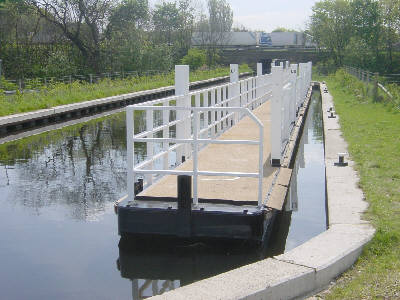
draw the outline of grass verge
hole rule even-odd
[[[376,227],[376,233],[373,239],[364,249],[362,254],[355,265],[341,276],[332,288],[317,296],[326,299],[400,299],[400,113],[396,106],[390,103],[374,102],[362,93],[362,83],[342,71],[338,71],[335,75],[317,79],[325,80],[334,99],[335,109],[340,117],[341,129],[345,138],[349,145],[349,153],[356,164],[356,168],[360,176],[360,185],[370,205],[365,217]]]
[[[12,96],[6,96],[0,93],[0,116],[2,116],[48,108],[60,105],[75,103],[128,93],[145,90],[153,89],[174,84],[174,73],[172,72],[166,75],[137,77],[113,80],[105,79],[96,84],[92,84],[76,81],[70,84],[58,83],[49,85],[43,88],[37,93],[18,93]],[[190,82],[229,75],[229,68],[218,68],[211,70],[201,70],[190,73]],[[252,70],[246,65],[241,65],[239,69],[242,72],[248,72]]]

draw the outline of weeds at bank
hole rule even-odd
[[[102,80],[98,83],[92,84],[76,81],[69,84],[60,83],[52,84],[42,89],[38,92],[30,93],[18,93],[12,96],[6,96],[0,93],[0,116],[49,108],[56,106],[91,100],[145,90],[153,89],[166,86],[170,86],[174,84],[174,74],[173,72],[166,75],[137,77],[113,80],[107,79]],[[201,70],[189,73],[191,82],[229,75],[229,68],[218,68],[211,70]],[[249,72],[252,70],[246,65],[240,65],[239,72]]]
[[[363,96],[362,89],[363,84],[350,75],[346,74],[342,71],[338,71],[335,75],[317,79],[325,80],[334,99],[335,109],[340,117],[341,128],[344,136],[349,145],[349,152],[352,158],[356,163],[356,168],[360,176],[360,184],[370,205],[365,217],[376,227],[376,233],[373,239],[364,249],[362,254],[354,267],[345,273],[338,279],[337,284],[328,291],[318,295],[326,299],[400,299],[400,112],[393,103],[373,102],[370,98]]]

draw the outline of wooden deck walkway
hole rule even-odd
[[[199,153],[198,165],[200,171],[241,172],[258,173],[259,152],[258,145],[233,145],[211,144],[203,148]],[[258,197],[258,178],[238,177],[204,176],[199,176],[198,194],[199,198],[208,199],[219,199],[239,201],[257,201]],[[264,146],[263,159],[264,163],[263,198],[267,194],[271,186],[275,173],[281,168],[271,167],[270,162],[270,103],[269,101],[252,111],[264,125]],[[259,140],[259,130],[257,124],[247,116],[237,124],[222,134],[218,139],[223,140]],[[138,195],[139,196],[156,197],[177,197],[177,176],[169,175],[163,178]],[[192,170],[192,160],[190,158],[176,169],[178,170]]]

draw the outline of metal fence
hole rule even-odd
[[[394,96],[385,88],[385,84],[400,84],[400,74],[392,74],[380,75],[377,72],[373,73],[366,70],[361,69],[353,67],[345,66],[344,68],[346,72],[354,76],[365,84],[365,92],[367,96],[372,95],[374,101],[378,101],[378,89],[381,89],[387,96],[392,102]]]
[[[159,70],[148,70],[143,72],[133,71],[109,72],[110,73],[93,74],[81,75],[77,74],[58,77],[40,77],[32,78],[10,79],[6,79],[0,80],[0,89],[3,89],[9,92],[14,92],[18,90],[22,92],[27,91],[37,90],[50,85],[58,83],[70,84],[77,81],[81,82],[85,82],[91,84],[95,84],[102,80],[107,79],[111,80],[124,79],[136,77],[149,77],[157,75],[160,76],[167,76],[171,74],[171,71]]]
[[[264,137],[264,127],[262,123],[251,111],[269,100],[273,100],[271,107],[271,145],[278,144],[280,160],[282,153],[282,139],[288,139],[296,117],[296,112],[305,99],[311,80],[311,64],[289,65],[287,61],[287,68],[282,65],[272,67],[272,73],[263,75],[261,64],[257,65],[257,76],[239,81],[238,65],[231,65],[230,83],[189,93],[189,66],[176,66],[175,73],[175,86],[176,96],[133,105],[127,107],[127,155],[128,171],[127,180],[128,200],[132,202],[135,198],[135,183],[138,178],[143,176],[143,185],[145,189],[165,175],[188,175],[193,177],[193,204],[198,205],[198,176],[215,176],[248,177],[258,178],[258,206],[262,206],[263,197],[262,193]],[[202,147],[209,144],[242,144],[258,146],[258,172],[250,173],[225,171],[219,172],[198,169],[198,153]],[[225,140],[217,139],[221,134],[233,126],[247,115],[258,127],[258,140]],[[147,156],[140,162],[134,160],[135,143],[145,143]],[[189,171],[178,170],[174,168],[188,158],[192,158],[193,168]],[[140,113],[145,114],[145,122],[139,126],[135,126],[135,119]],[[169,165],[169,157],[173,152],[176,157],[176,163],[173,167]],[[278,128],[280,133],[277,137],[274,132],[274,128]],[[171,128],[175,128],[176,134],[170,135]],[[156,119],[156,114],[162,117]],[[275,114],[280,115],[276,119]],[[156,160],[161,163],[155,164]]]

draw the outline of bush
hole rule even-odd
[[[4,76],[0,77],[0,89],[7,91],[11,91],[19,89],[17,88],[19,87],[15,84],[11,82],[5,80]]]
[[[205,64],[206,62],[206,55],[205,51],[199,49],[193,48],[188,50],[188,54],[181,59],[181,63],[187,65],[189,65],[191,70],[195,70],[199,68]]]

